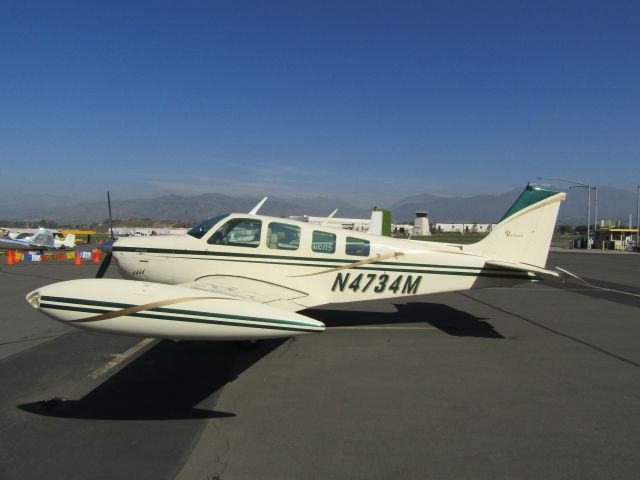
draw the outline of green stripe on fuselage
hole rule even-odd
[[[209,258],[205,260],[220,261],[226,261],[242,263],[252,263],[320,268],[346,266],[358,260],[354,259],[320,259],[312,257],[302,257],[275,255],[249,254],[230,252],[213,252],[193,250],[151,249],[141,249],[130,247],[114,247],[114,251],[133,252],[172,255],[181,255],[179,258],[198,260],[203,260],[199,257],[231,257],[229,258]],[[453,265],[445,265],[379,261],[374,264],[391,267],[404,266],[414,267],[414,269],[380,268],[373,266],[367,266],[353,267],[353,269],[386,272],[416,273],[446,275],[478,276],[485,277],[540,280],[540,277],[530,277],[515,269],[511,270],[503,268],[481,267]],[[473,272],[464,272],[432,270],[419,270],[415,268],[437,268],[457,270],[473,270]],[[309,261],[340,263],[343,265],[335,265],[300,263],[296,261]],[[288,260],[287,262],[263,261],[255,259]],[[190,258],[182,255],[198,255],[198,257]],[[238,260],[234,258],[243,258],[247,260]]]

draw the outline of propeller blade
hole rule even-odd
[[[111,252],[106,255],[105,256],[100,266],[95,278],[102,278],[106,272],[110,265],[112,258],[112,254]]]
[[[110,195],[109,191],[107,191],[108,209],[109,213],[110,231],[110,238],[113,239],[114,237],[113,230],[113,226],[112,213]]]

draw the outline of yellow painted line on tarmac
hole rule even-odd
[[[110,361],[100,368],[88,375],[88,378],[97,379],[132,356],[133,355],[154,341],[156,339],[150,338],[146,338],[136,344],[127,350],[123,353],[118,355],[114,359]]]
[[[344,327],[329,327],[325,329],[328,330],[336,331],[343,330],[368,330],[389,331],[396,330],[400,331],[415,330],[437,330],[437,327],[413,327],[391,326],[346,326]]]

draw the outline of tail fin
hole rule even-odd
[[[74,248],[75,246],[75,235],[73,234],[67,234],[67,235],[62,243],[63,247],[70,249]]]
[[[567,197],[564,193],[528,185],[523,192],[505,214],[500,221],[484,239],[465,248],[468,252],[507,262],[519,263],[544,268],[558,213],[560,202]]]

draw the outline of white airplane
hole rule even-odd
[[[529,185],[490,233],[476,244],[462,245],[399,239],[258,215],[257,211],[262,202],[248,214],[223,215],[207,220],[181,236],[131,237],[118,239],[98,272],[97,278],[59,282],[38,289],[26,295],[27,301],[41,312],[64,323],[88,330],[144,337],[199,340],[250,340],[291,336],[324,330],[325,324],[297,312],[323,304],[389,298],[405,298],[416,295],[511,285],[537,281],[547,276],[560,277],[560,273],[544,269],[559,207],[566,194]],[[113,255],[125,279],[101,279]]]
[[[59,249],[73,249],[75,246],[75,234],[68,233],[63,240],[57,237],[54,237],[54,248]]]
[[[11,237],[11,232],[7,229],[1,229],[6,233],[0,239],[0,249],[31,249],[36,250],[59,249],[72,249],[75,245],[75,235],[69,234],[62,240],[57,239],[52,230],[45,228],[39,228],[32,236],[16,237]]]

